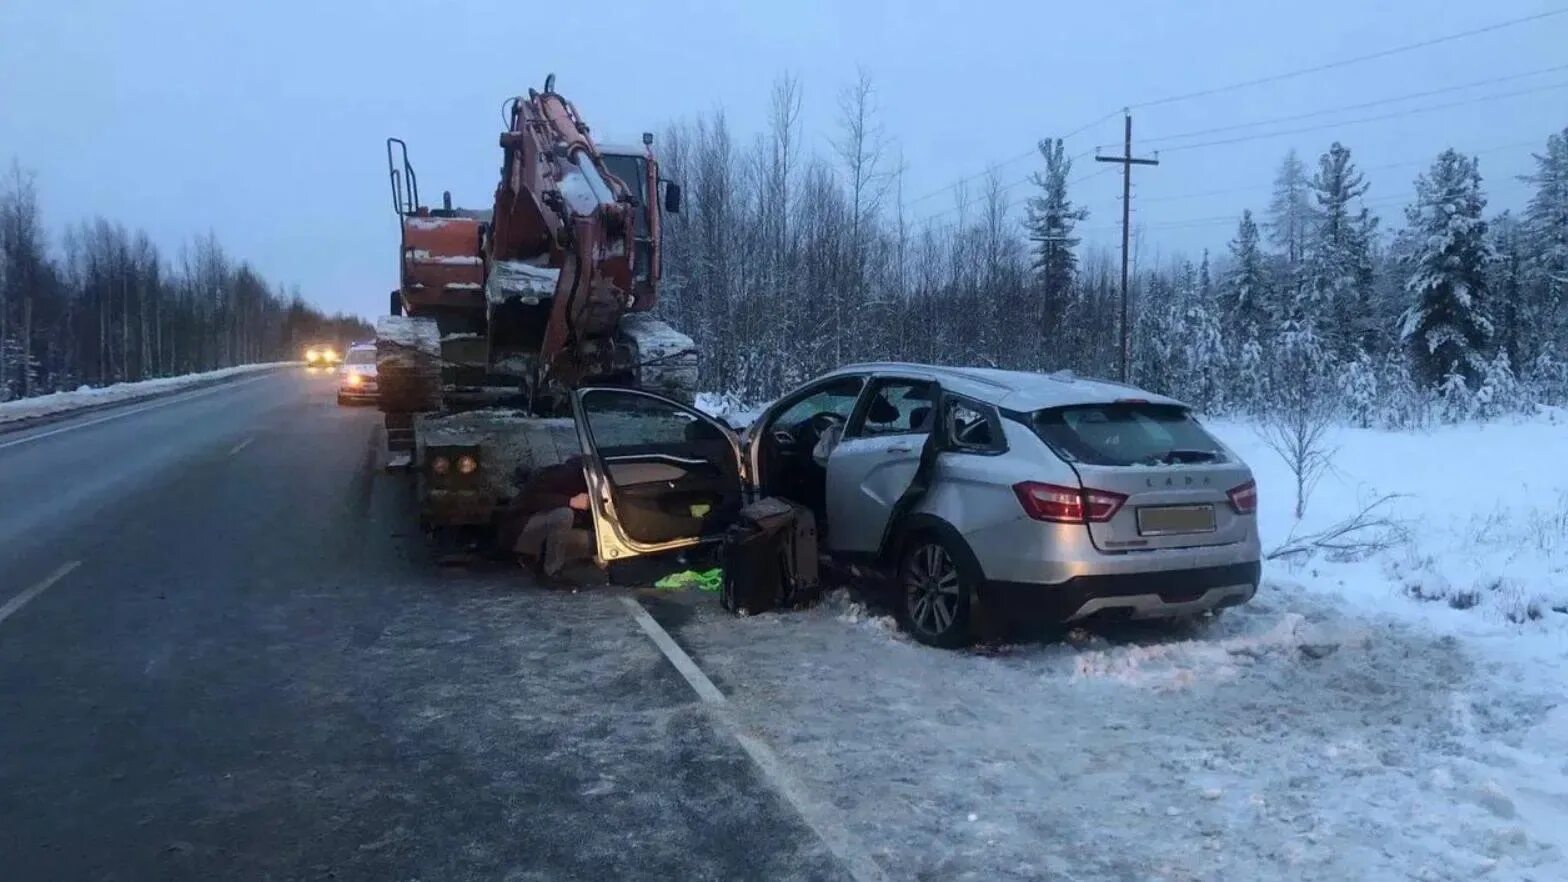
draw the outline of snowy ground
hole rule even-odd
[[[963,653],[931,651],[901,638],[890,622],[837,594],[815,611],[736,620],[703,603],[678,629],[679,638],[729,695],[738,713],[895,878],[1134,880],[1306,879],[1557,880],[1568,878],[1568,616],[1568,470],[1560,465],[1568,419],[1547,413],[1538,418],[1409,434],[1340,429],[1334,469],[1318,487],[1298,534],[1344,518],[1366,501],[1391,492],[1402,533],[1391,548],[1360,560],[1307,559],[1269,564],[1256,601],[1195,629],[1131,625],[1060,644]],[[1292,529],[1288,474],[1248,424],[1213,422],[1211,427],[1250,460],[1260,479],[1265,546],[1279,545]]]
[[[292,364],[287,362],[245,365],[199,373],[130,383],[122,383],[96,388],[85,385],[73,391],[56,393],[0,403],[0,425],[47,416],[52,416],[83,408],[128,401],[157,395],[231,376],[276,368]]]

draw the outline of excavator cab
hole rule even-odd
[[[633,274],[637,297],[631,308],[635,311],[645,311],[652,308],[656,301],[654,294],[660,274],[659,253],[662,214],[678,214],[682,194],[679,185],[660,177],[657,161],[651,155],[652,133],[643,136],[643,146],[605,144],[598,146],[606,168],[625,185],[632,198],[635,221],[635,253],[633,261]]]

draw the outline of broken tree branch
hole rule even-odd
[[[1354,515],[1323,530],[1297,537],[1294,528],[1282,544],[1265,554],[1265,558],[1271,560],[1310,554],[1315,551],[1325,551],[1359,556],[1386,549],[1398,543],[1405,534],[1404,524],[1387,515],[1383,509],[1389,503],[1398,498],[1400,494],[1386,494],[1371,502]]]

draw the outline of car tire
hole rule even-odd
[[[954,548],[952,542],[934,532],[921,532],[910,536],[901,546],[896,574],[897,599],[896,606],[898,620],[903,628],[920,643],[941,648],[961,648],[973,642],[972,619],[980,576],[967,549]]]

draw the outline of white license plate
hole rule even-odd
[[[1216,530],[1214,505],[1210,504],[1197,505],[1140,507],[1137,511],[1138,530],[1141,535],[1153,536],[1208,532]]]

